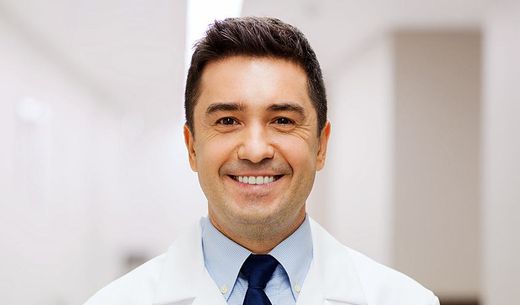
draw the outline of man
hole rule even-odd
[[[339,243],[306,215],[306,200],[311,190],[316,172],[324,166],[330,129],[326,116],[327,104],[320,67],[315,55],[302,33],[295,28],[276,19],[246,17],[215,22],[196,46],[187,78],[185,99],[186,121],[184,135],[191,168],[198,173],[199,182],[208,201],[208,214],[194,230],[175,241],[168,251],[112,283],[89,300],[87,305],[212,304],[310,304],[427,305],[439,304],[435,295],[404,275],[381,265]]]

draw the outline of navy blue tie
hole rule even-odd
[[[270,255],[257,255],[251,254],[246,260],[242,266],[241,271],[242,273],[248,281],[248,287],[243,304],[244,305],[270,305],[272,304],[265,293],[264,290],[278,264],[278,261]]]

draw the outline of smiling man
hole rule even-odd
[[[313,51],[302,33],[293,27],[276,19],[245,17],[215,22],[196,46],[187,78],[185,99],[186,117],[184,135],[191,168],[197,173],[201,187],[208,201],[208,215],[194,229],[173,243],[168,252],[152,260],[109,285],[89,300],[87,305],[212,304],[280,305],[299,304],[438,305],[438,300],[434,294],[406,276],[379,264],[338,242],[306,215],[306,201],[312,188],[316,172],[324,166],[331,126],[326,117],[327,104],[320,66]]]
[[[254,57],[241,55],[228,57],[207,64],[200,80],[200,90],[193,114],[193,127],[185,126],[185,137],[193,170],[198,173],[201,186],[208,200],[208,214],[212,225],[230,239],[256,253],[267,253],[290,235],[305,221],[305,202],[311,190],[315,174],[324,164],[326,147],[331,125],[326,123],[324,127],[318,128],[317,114],[307,93],[307,78],[303,69],[297,64],[286,59],[270,57]]]

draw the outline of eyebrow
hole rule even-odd
[[[300,105],[295,103],[284,103],[280,104],[274,104],[269,107],[268,108],[269,111],[276,112],[280,112],[285,111],[290,112],[294,112],[302,116],[305,116],[305,112],[304,108]]]
[[[207,109],[206,110],[206,114],[210,114],[221,111],[243,111],[244,109],[243,105],[242,105],[238,103],[214,103],[210,105],[209,105]]]
[[[244,105],[240,103],[214,103],[210,104],[206,110],[206,114],[209,115],[221,111],[244,111],[245,109]],[[305,112],[304,108],[300,105],[295,103],[282,103],[278,104],[273,104],[266,109],[271,112],[294,112],[301,116],[305,116]]]

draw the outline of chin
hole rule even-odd
[[[265,210],[254,209],[252,212],[249,208],[248,211],[240,210],[233,213],[233,221],[243,223],[241,224],[259,225],[263,225],[271,223],[276,218],[276,212],[269,210]]]
[[[295,212],[298,209],[294,208],[283,207],[275,203],[271,203],[270,205],[264,204],[253,204],[245,206],[243,205],[235,205],[235,209],[231,211],[232,217],[231,221],[237,222],[246,225],[260,225],[264,226],[268,225],[270,229],[275,230],[281,226],[283,227],[286,223],[290,225],[298,216]]]

